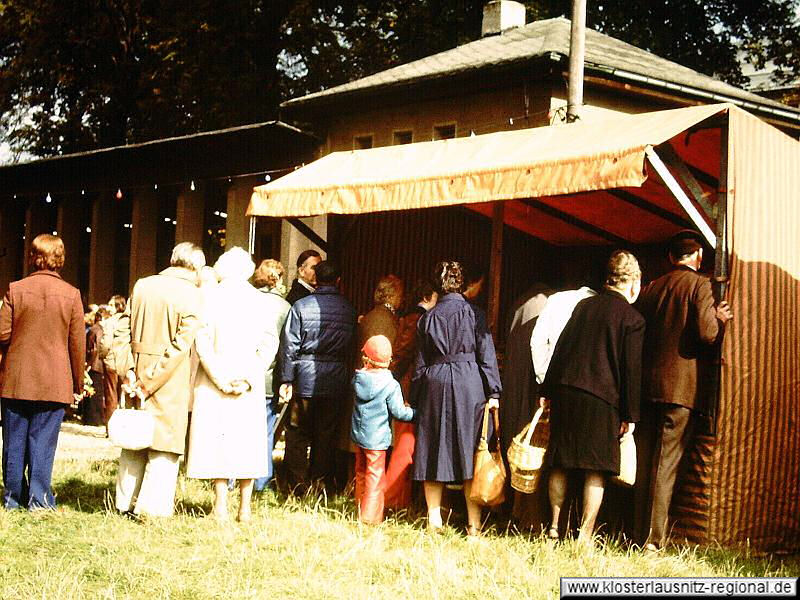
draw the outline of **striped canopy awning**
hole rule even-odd
[[[631,115],[594,116],[582,123],[511,131],[438,141],[332,153],[273,182],[255,188],[246,214],[254,216],[303,217],[324,214],[352,214],[461,205],[490,215],[492,201],[508,201],[504,217],[509,225],[554,244],[645,243],[662,240],[678,229],[696,226],[660,178],[648,177],[647,152],[670,141],[675,155],[691,168],[704,196],[713,197],[718,177],[719,128],[697,128],[701,123],[729,109],[729,105],[714,105]],[[709,214],[697,213],[713,227]]]

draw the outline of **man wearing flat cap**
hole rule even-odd
[[[698,273],[703,257],[703,238],[696,231],[686,230],[673,235],[669,243],[669,258],[673,266],[671,271],[650,283],[642,292],[637,305],[647,321],[643,354],[643,400],[650,405],[652,439],[643,440],[643,447],[652,446],[652,464],[644,460],[639,472],[646,475],[638,479],[642,498],[647,497],[640,520],[647,549],[652,551],[662,547],[666,543],[668,532],[667,522],[678,466],[691,438],[693,427],[693,413],[701,407],[701,383],[709,377],[707,356],[710,348],[721,340],[725,323],[733,317],[728,303],[724,301],[715,306],[710,279]],[[648,430],[644,429],[638,434],[648,437]]]

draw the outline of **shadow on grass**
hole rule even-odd
[[[90,483],[78,477],[73,476],[55,483],[53,487],[58,505],[68,507],[81,512],[90,513],[102,512],[113,509],[113,501],[111,487],[105,482]]]
[[[196,501],[182,497],[175,502],[175,514],[184,514],[195,517],[203,517],[211,514],[213,507],[213,503],[209,501]]]
[[[352,517],[355,513],[355,507],[352,495],[352,489],[346,489],[339,493],[329,493],[322,488],[313,487],[300,494],[289,493],[284,489],[272,489],[257,493],[254,497],[267,506],[289,506],[295,509],[313,512],[319,512]]]

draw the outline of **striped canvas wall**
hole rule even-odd
[[[748,544],[761,551],[800,549],[800,340],[800,143],[741,110],[730,110],[729,165],[729,200],[728,211],[731,258],[730,300],[735,316],[727,331],[723,347],[723,366],[718,427],[709,492],[708,540],[726,544]]]

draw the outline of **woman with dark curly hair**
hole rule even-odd
[[[419,280],[414,287],[411,296],[411,305],[404,316],[399,320],[397,337],[393,346],[392,364],[390,368],[396,379],[400,382],[404,400],[410,404],[410,392],[417,341],[417,324],[422,315],[435,306],[438,299],[438,294],[433,285],[427,280]],[[387,508],[398,509],[407,508],[411,502],[412,496],[411,474],[413,462],[416,427],[414,423],[395,420],[393,424],[393,446],[385,478],[385,504]]]
[[[417,436],[413,469],[413,480],[423,481],[430,529],[437,530],[442,528],[441,503],[445,483],[463,483],[468,515],[468,534],[477,535],[481,530],[481,507],[470,500],[474,455],[480,434],[483,412],[487,402],[497,405],[501,390],[494,345],[484,313],[465,299],[462,295],[464,280],[461,263],[446,260],[437,264],[434,278],[439,296],[438,304],[419,319],[416,361],[412,384],[412,394],[418,413]]]

